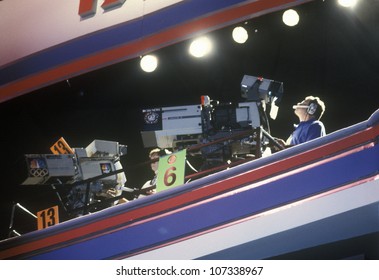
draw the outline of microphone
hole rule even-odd
[[[307,105],[293,105],[293,109],[302,108],[306,109],[310,107]]]

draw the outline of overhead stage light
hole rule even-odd
[[[298,13],[294,10],[293,9],[289,9],[284,12],[282,18],[283,22],[288,26],[293,26],[297,25],[299,21],[299,17]]]
[[[248,38],[248,33],[246,29],[244,27],[238,26],[233,29],[232,36],[235,42],[242,44],[246,42]]]
[[[203,57],[211,52],[212,48],[212,43],[209,38],[205,37],[200,37],[192,42],[189,49],[190,54],[198,58]]]
[[[147,56],[143,56],[140,62],[140,65],[143,71],[148,72],[154,72],[158,65],[158,60],[156,56],[150,55],[145,55]]]
[[[357,1],[358,0],[338,0],[338,2],[341,6],[346,7],[354,7],[356,5]]]

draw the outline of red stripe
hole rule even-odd
[[[113,217],[109,217],[101,221],[97,221],[87,225],[38,240],[11,248],[0,252],[0,258],[8,258],[43,248],[74,240],[80,238],[85,238],[98,232],[110,229],[120,224],[124,224],[130,222],[168,211],[200,200],[208,197],[216,195],[243,185],[269,177],[320,159],[368,142],[375,138],[379,133],[379,125],[356,133],[346,138],[332,142],[289,158],[269,164],[231,178],[205,186],[201,188],[166,199],[162,201],[123,213]]]
[[[20,80],[5,85],[1,87],[0,103],[28,92],[75,76],[81,74],[109,65],[129,59],[137,57],[145,52],[160,48],[177,42],[192,34],[201,31],[220,28],[234,20],[247,17],[251,18],[258,13],[262,14],[267,13],[272,9],[278,9],[284,5],[296,5],[310,0],[299,1],[283,0],[264,0],[245,4],[218,12],[206,18],[197,19],[182,25],[171,28],[165,31],[137,41],[109,50],[86,57],[57,67],[44,72],[38,73]]]

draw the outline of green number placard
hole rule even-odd
[[[186,150],[182,150],[160,158],[159,161],[157,184],[156,190],[157,192],[174,187],[180,185],[184,183],[185,168]]]

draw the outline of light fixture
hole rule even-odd
[[[141,67],[143,71],[148,72],[154,72],[158,65],[158,60],[156,56],[152,55],[147,55],[142,57],[140,63],[140,67]]]
[[[248,33],[246,29],[244,27],[238,26],[233,29],[232,36],[235,42],[242,44],[246,42],[248,38]]]
[[[338,0],[338,2],[341,6],[346,7],[354,7],[356,5],[357,1],[358,0]]]
[[[212,44],[211,40],[207,37],[202,37],[195,39],[191,44],[189,50],[190,54],[198,58],[203,57],[211,52],[212,48]]]
[[[282,18],[283,22],[288,26],[292,26],[290,27],[297,25],[299,21],[299,17],[298,13],[294,10],[293,9],[289,9],[284,12]]]

